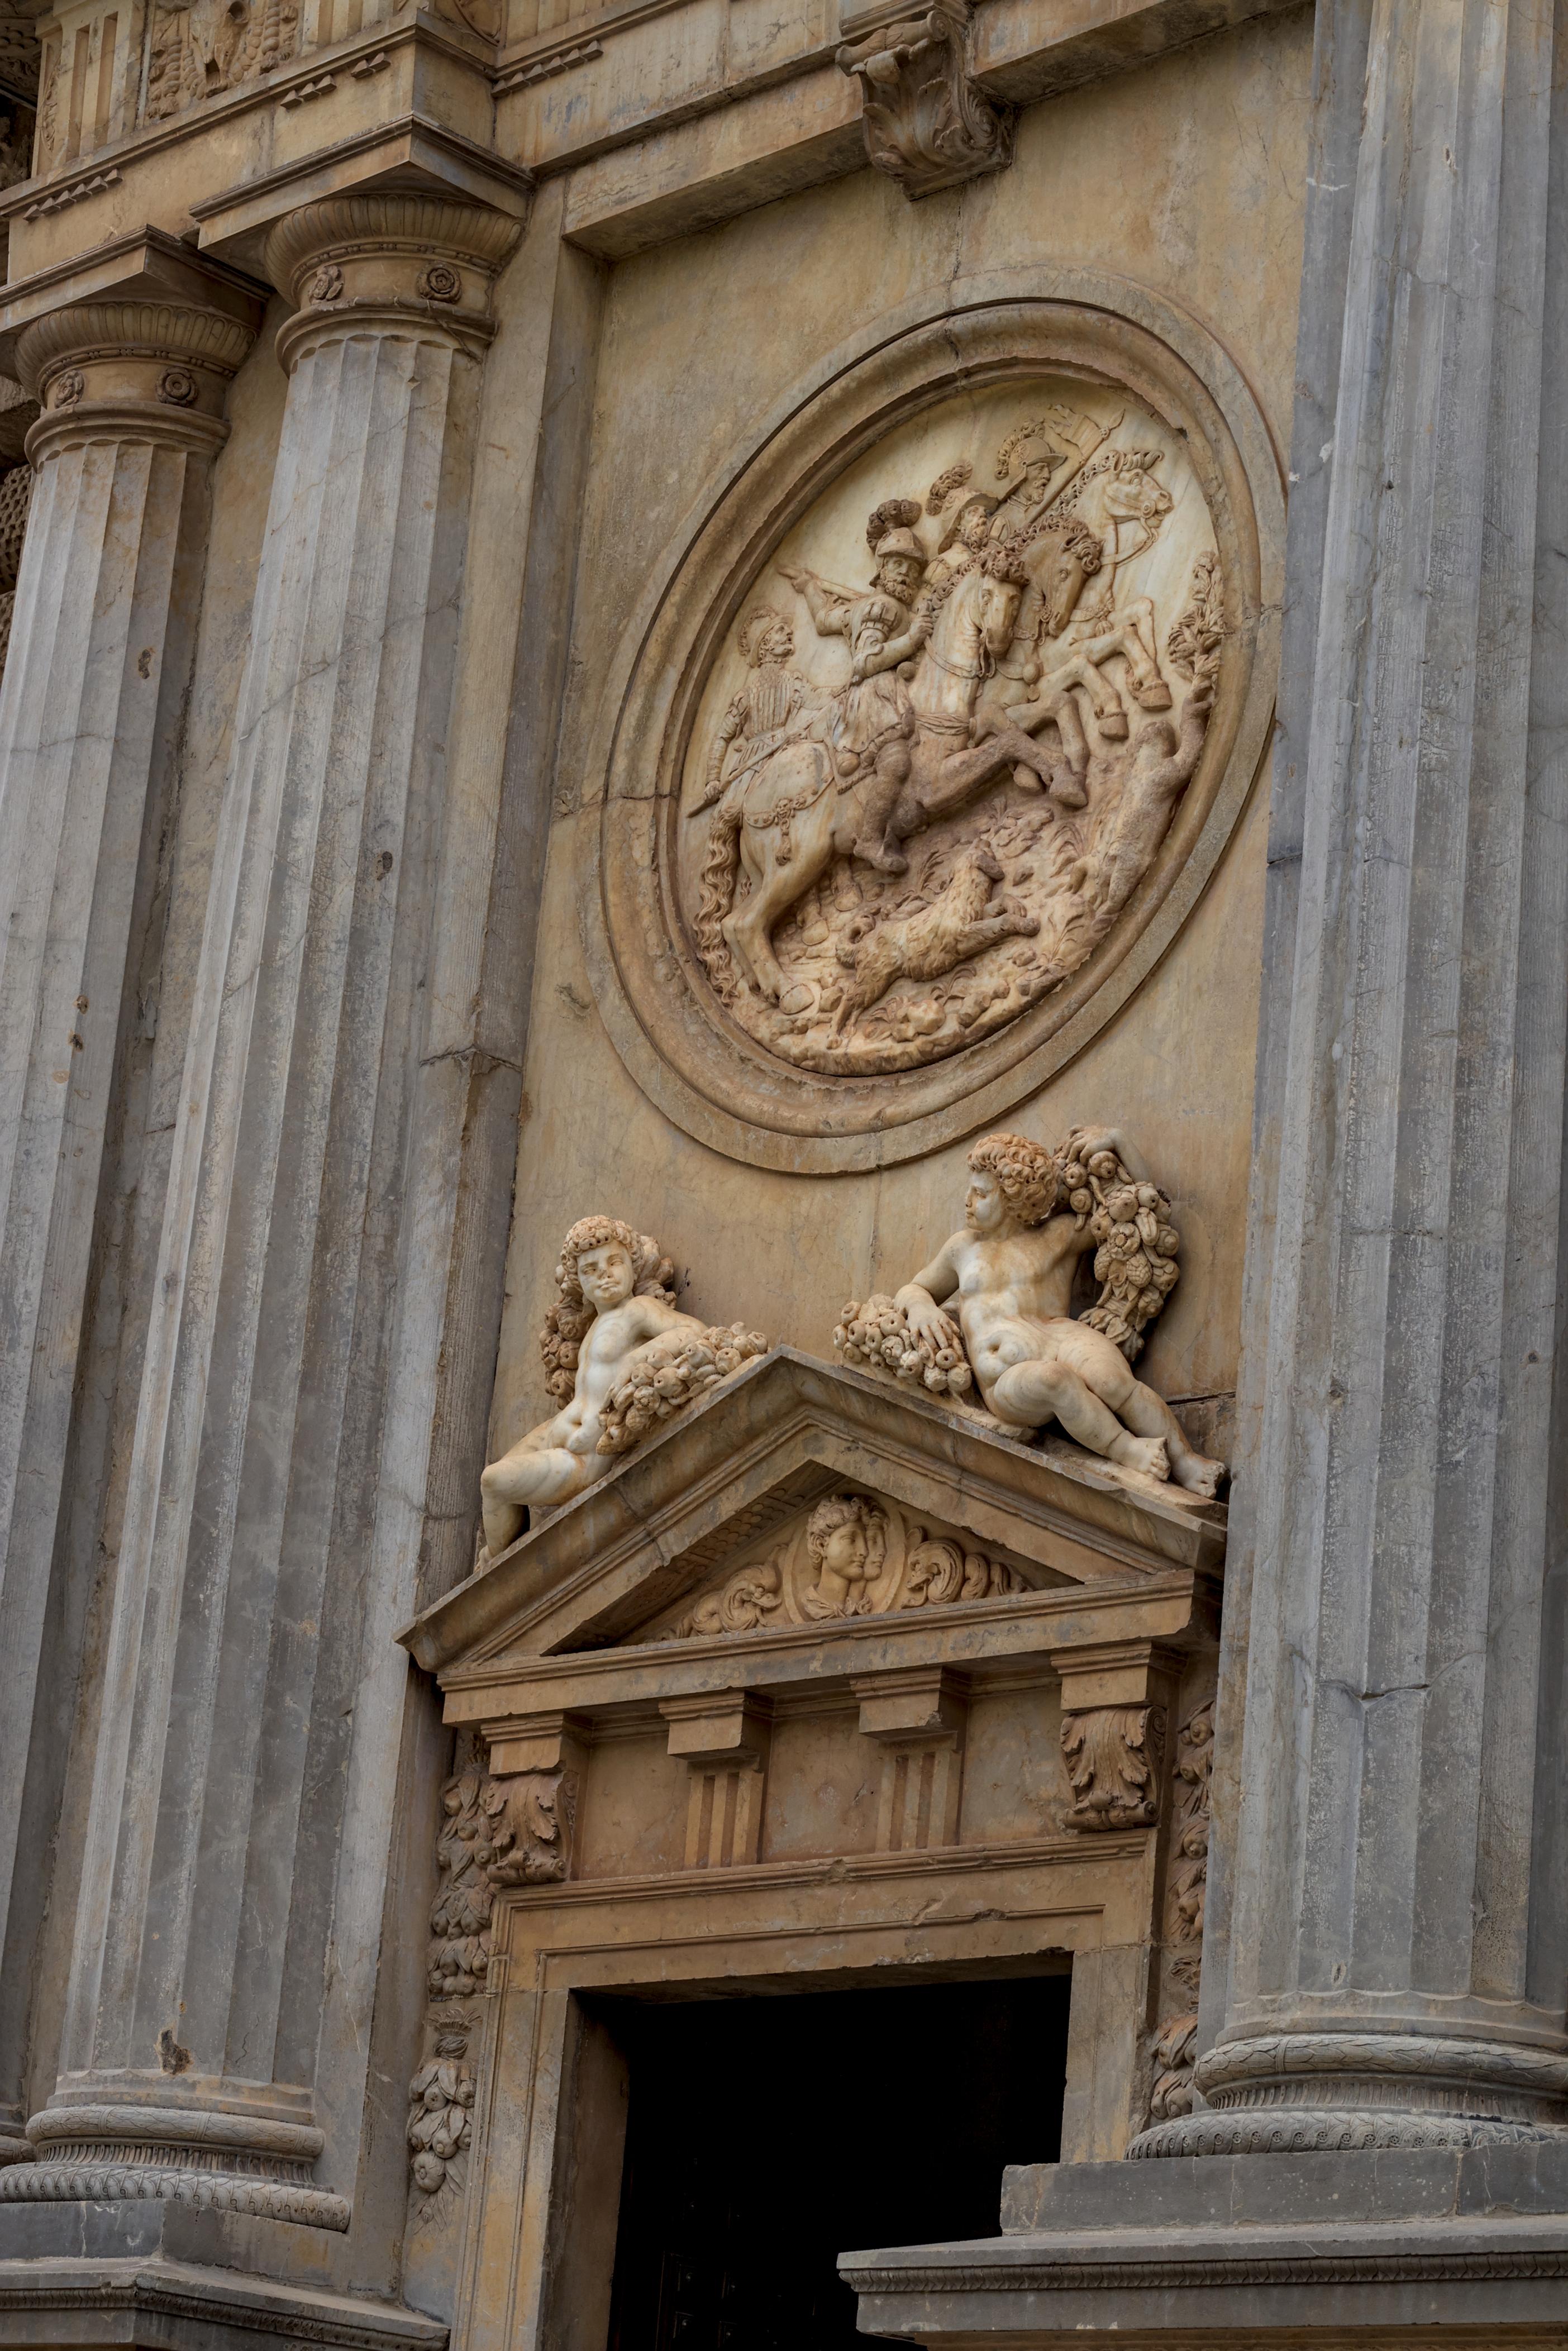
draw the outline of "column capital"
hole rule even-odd
[[[256,339],[254,327],[204,308],[152,298],[78,302],[49,313],[25,328],[17,342],[17,371],[26,389],[40,402],[41,414],[27,434],[26,451],[35,463],[59,446],[119,429],[217,449],[228,433],[223,412],[228,384]]]
[[[341,333],[429,331],[478,357],[496,331],[489,301],[494,279],[517,245],[521,221],[491,207],[416,191],[387,191],[339,195],[307,204],[277,223],[267,237],[265,264],[268,277],[297,305],[297,315],[279,333],[279,361],[291,372],[307,343]]]

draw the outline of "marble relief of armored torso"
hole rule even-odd
[[[782,1062],[829,1074],[890,1073],[940,1061],[1000,1030],[1063,986],[1133,906],[1202,755],[1226,626],[1217,536],[1180,434],[1117,390],[1049,378],[943,404],[901,430],[825,494],[784,543],[714,664],[687,758],[684,818],[676,840],[678,907],[713,993],[745,1033]]]

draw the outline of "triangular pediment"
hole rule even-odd
[[[399,1637],[431,1672],[634,1644],[805,1624],[922,1607],[988,1605],[1025,1589],[1127,1583],[1177,1570],[1219,1573],[1226,1512],[1143,1479],[1132,1479],[1060,1438],[1026,1445],[890,1382],[779,1347],[742,1370],[416,1620]],[[876,1573],[824,1571],[810,1540],[817,1506],[844,1495],[862,1498],[862,1525]]]

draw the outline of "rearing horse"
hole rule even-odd
[[[716,810],[694,933],[712,968],[721,940],[737,972],[777,1002],[787,982],[771,947],[771,931],[835,859],[852,854],[862,831],[859,777],[841,778],[826,744],[804,739],[779,747]],[[1027,734],[1004,720],[983,744],[970,745],[970,724],[980,684],[1011,643],[1023,590],[1022,563],[1000,549],[973,561],[950,585],[934,612],[909,693],[915,715],[909,775],[890,830],[901,840],[959,807],[1007,768],[1023,765],[1049,785],[1055,769]],[[751,887],[737,905],[733,893],[742,870]]]

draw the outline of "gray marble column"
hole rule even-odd
[[[1261,1411],[1244,1494],[1252,1569],[1238,1792],[1206,1990],[1213,2034],[1195,2070],[1206,2107],[1144,2136],[1137,2154],[1483,2144],[1555,2132],[1568,2125],[1560,1611],[1563,1426],[1553,1395],[1561,1291],[1565,1032],[1568,1029],[1568,679],[1564,666],[1562,199],[1552,130],[1554,9],[1545,0],[1383,0],[1372,12],[1343,276],[1303,295],[1310,361],[1316,303],[1334,306],[1339,359],[1324,500],[1310,491],[1291,575],[1315,597],[1310,688],[1291,730],[1300,791],[1299,883],[1273,932],[1260,1134],[1278,1137],[1278,1186],[1254,1232],[1253,1382]]]
[[[305,207],[272,233],[267,267],[298,306],[277,342],[290,379],[210,887],[120,1546],[58,2085],[27,2127],[38,2159],[0,2174],[0,2198],[168,2197],[341,2229],[348,2224],[358,2139],[323,2152],[314,2089],[323,2034],[368,2047],[403,1685],[383,1618],[401,1600],[376,1579],[378,1513],[409,1468],[386,1410],[401,1285],[422,1244],[402,1223],[433,946],[441,917],[434,898],[481,360],[491,334],[491,280],[518,237],[518,221],[476,205],[412,193],[343,197]]]
[[[226,310],[156,299],[78,303],[39,320],[23,334],[19,367],[44,406],[27,443],[36,473],[0,705],[0,2161],[31,2154],[14,2100],[19,2087],[37,1889],[16,1879],[19,1839],[33,1813],[34,1782],[58,1760],[36,1752],[35,1719],[100,1178],[133,959],[157,862],[149,807],[167,780],[190,664],[206,538],[211,461],[227,435],[222,412],[227,382],[253,342],[260,306],[229,292]]]

